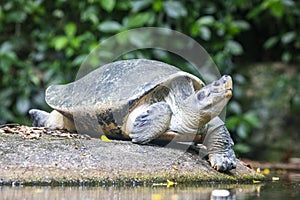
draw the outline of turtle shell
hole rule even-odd
[[[135,59],[133,60],[124,60],[111,63],[102,66],[91,72],[77,81],[64,85],[54,85],[49,87],[46,91],[46,102],[53,108],[74,121],[78,132],[85,133],[92,135],[99,136],[99,132],[107,135],[113,138],[121,139],[128,138],[127,134],[122,131],[122,127],[126,118],[132,109],[142,101],[148,94],[152,92],[161,85],[168,84],[177,78],[184,76],[192,80],[195,91],[199,89],[204,85],[202,81],[196,77],[192,75],[182,71],[175,67],[162,62],[143,59]]]

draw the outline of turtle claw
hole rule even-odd
[[[212,167],[218,171],[225,172],[236,168],[236,160],[235,155],[233,151],[234,150],[229,150],[229,152],[225,153],[217,153],[209,154],[209,161]]]

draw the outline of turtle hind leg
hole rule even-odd
[[[49,114],[48,112],[36,109],[32,109],[28,111],[30,112],[29,113],[33,121],[32,127],[33,126],[40,127],[46,126],[46,124],[50,116],[50,112]]]
[[[75,131],[76,129],[74,122],[60,113],[58,111],[54,110],[50,113],[41,110],[35,109],[31,109],[29,112],[33,120],[33,124],[31,125],[35,126],[46,127],[52,129],[65,129],[69,131]]]
[[[172,112],[168,104],[164,102],[160,102],[152,104],[148,107],[140,114],[134,119],[131,130],[129,135],[132,139],[132,142],[141,144],[145,144],[158,137],[162,134],[165,133],[168,128],[169,128]],[[127,120],[131,120],[130,118]]]
[[[215,117],[215,118],[211,120],[208,124],[208,130],[204,139],[203,144],[207,147],[208,157],[210,163],[212,167],[218,171],[228,171],[236,168],[236,159],[235,154],[233,148],[234,143],[230,136],[230,134],[226,127],[224,123],[219,117]]]

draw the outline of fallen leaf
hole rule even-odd
[[[174,186],[172,185],[177,185],[177,182],[174,182],[167,179],[167,187]]]
[[[263,174],[267,175],[270,174],[270,170],[267,168],[263,170]]]
[[[101,140],[105,142],[113,142],[105,136],[106,135],[101,135]]]

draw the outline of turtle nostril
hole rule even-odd
[[[225,75],[222,82],[225,83],[227,82],[228,78],[228,77],[229,76]]]

